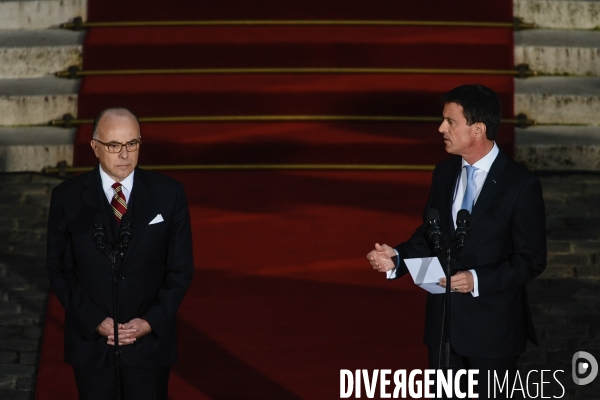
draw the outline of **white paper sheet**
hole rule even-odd
[[[404,261],[408,269],[415,284],[433,294],[443,294],[446,289],[439,284],[439,280],[445,276],[443,269],[437,257],[431,257],[427,258],[421,258],[405,259]]]

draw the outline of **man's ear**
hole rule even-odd
[[[90,144],[93,150],[96,157],[99,158],[99,149],[97,143],[93,140],[91,140]]]
[[[485,124],[481,122],[477,122],[475,131],[477,136],[485,138],[486,136],[487,128]]]

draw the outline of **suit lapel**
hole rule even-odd
[[[123,261],[124,262],[135,252],[142,241],[143,236],[148,224],[154,216],[152,214],[155,209],[156,198],[155,191],[152,186],[152,181],[143,170],[136,168],[134,176],[134,182],[130,201],[133,205],[131,209],[133,218],[133,238],[125,255]]]
[[[453,238],[455,234],[455,229],[452,214],[452,209],[457,182],[460,177],[462,160],[460,157],[455,157],[446,180],[442,199],[444,199],[442,214],[444,217],[443,225],[448,233],[448,238]]]
[[[500,150],[491,167],[479,196],[473,208],[470,222],[470,226],[472,227],[490,204],[490,202],[496,194],[504,179],[504,172],[507,160],[507,156]]]
[[[100,177],[99,166],[96,166],[87,176],[83,182],[84,188],[81,194],[82,199],[87,209],[90,220],[89,224],[90,228],[93,226],[97,214],[102,215],[102,220],[107,237],[114,242],[114,239],[111,227],[109,223],[108,216],[105,211],[104,205],[102,202],[107,200],[102,190],[102,186]]]

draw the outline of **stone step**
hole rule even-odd
[[[73,80],[51,77],[44,78],[4,79],[0,79],[0,126],[29,125],[47,124],[52,119],[60,118],[65,114],[77,115],[77,96],[79,85],[79,80]]]
[[[0,0],[0,29],[42,29],[56,26],[73,18],[79,16],[85,19],[87,15],[87,0],[34,0],[28,1]],[[516,0],[513,5],[514,15],[519,17],[528,22],[533,22],[542,27],[565,29],[592,29],[599,26],[598,17],[600,10],[600,4],[596,1],[582,1],[574,0],[568,1],[546,0]]]
[[[600,77],[533,77],[515,80],[515,114],[524,113],[541,124],[581,124],[600,125]],[[77,95],[80,81],[51,77],[46,78],[0,79],[0,126],[44,124],[53,119],[61,118],[65,114],[77,115]]]
[[[44,29],[52,27],[57,27],[61,24],[79,16],[85,19],[87,15],[87,0],[28,0],[24,1],[10,0],[0,0],[0,29]]]
[[[62,161],[66,161],[68,165],[72,165],[73,159],[73,145],[76,129],[66,129],[54,127],[0,127],[0,172],[31,171],[41,171],[46,167],[55,166]]]
[[[559,123],[600,125],[600,77],[533,77],[525,79],[515,79],[515,114],[524,113],[541,124],[554,124]],[[80,81],[53,77],[44,78],[0,79],[0,126],[44,124],[53,119],[61,118],[65,114],[77,115],[77,97]]]
[[[588,171],[600,171],[600,126],[534,126],[527,129],[515,129],[515,159],[524,164],[531,170],[559,170]]]
[[[515,17],[518,17],[527,22],[534,23],[543,28],[568,29],[594,29],[600,27],[600,3],[596,0],[587,1],[573,0],[566,1],[560,0],[515,0],[513,4],[513,13]]]
[[[538,29],[514,32],[515,42],[515,64],[528,64],[530,69],[547,74],[563,74],[595,76],[600,76],[600,31],[571,31],[559,30]]]
[[[22,30],[0,30],[0,78],[16,78],[39,77],[67,69],[69,66],[81,64],[82,45],[85,32],[76,32],[60,29],[26,31]]]
[[[82,44],[85,32],[75,32],[57,29],[39,31],[0,30],[0,77],[30,77],[47,75],[81,63]],[[515,62],[529,64],[531,69],[545,73],[557,74],[600,75],[600,65],[597,61],[600,57],[600,32],[580,31],[562,31],[541,29],[515,32]]]
[[[600,125],[600,77],[534,77],[525,79],[515,79],[515,103],[514,108],[515,114],[524,113],[530,118],[535,120],[540,124],[571,124]]]

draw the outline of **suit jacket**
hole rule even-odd
[[[182,185],[169,177],[136,168],[133,187],[128,204],[128,213],[132,213],[133,238],[123,258],[118,260],[118,319],[121,324],[139,316],[148,321],[152,329],[151,333],[140,338],[133,344],[121,347],[121,359],[124,365],[154,367],[171,365],[177,361],[176,338],[176,313],[190,284],[194,268],[193,262],[191,229],[187,201]],[[61,183],[53,190],[49,212],[47,258],[47,269],[52,287],[65,309],[65,361],[73,366],[93,368],[111,366],[113,347],[107,344],[106,339],[95,332],[99,324],[107,317],[113,317],[111,262],[108,257],[97,252],[92,233],[95,215],[101,212],[107,238],[114,241],[115,235],[109,227],[114,219],[102,188],[98,165],[94,170]],[[158,214],[162,214],[164,222],[148,225]]]
[[[478,278],[479,297],[451,292],[450,341],[455,351],[462,356],[501,358],[518,355],[525,350],[528,338],[537,344],[525,286],[545,269],[546,257],[545,209],[540,182],[534,175],[500,151],[492,165],[473,210],[470,221],[470,234],[465,247],[455,258],[452,268],[453,274],[458,271],[474,269]],[[439,211],[444,240],[448,241],[456,235],[452,215],[453,198],[462,167],[461,157],[455,157],[437,164],[433,174],[431,190],[425,211],[433,207]],[[444,295],[428,294],[426,308],[425,345],[436,350],[442,337]],[[396,247],[402,259],[408,258],[436,256],[427,235],[425,223],[419,227],[408,241]],[[401,262],[397,276],[407,273],[406,266]]]

